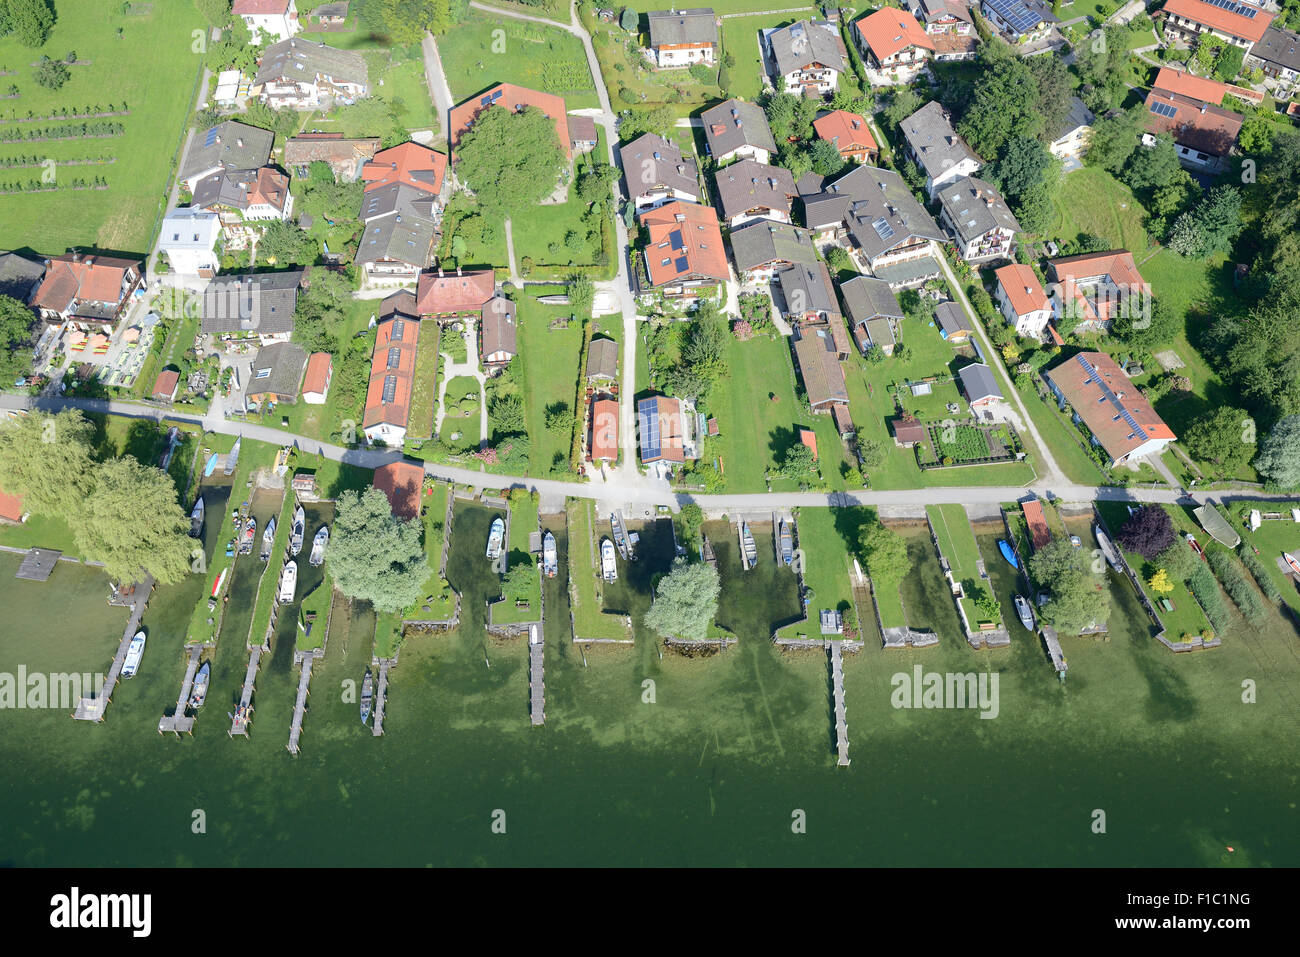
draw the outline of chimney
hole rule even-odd
[[[462,274],[462,268],[458,264],[457,269],[457,275],[459,278]]]
[[[236,146],[243,149],[244,143],[242,137],[238,137],[236,141]]]
[[[443,269],[441,266],[439,266],[438,273],[439,278],[443,278],[444,274]]]

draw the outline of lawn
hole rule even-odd
[[[758,31],[762,29],[784,26],[796,21],[796,16],[788,13],[770,13],[751,16],[723,19],[720,38],[723,54],[729,53],[734,57],[735,65],[731,72],[731,95],[752,101],[756,100],[763,89],[763,68]],[[758,3],[746,6],[741,10],[748,10],[763,6]]]
[[[1300,613],[1300,592],[1292,575],[1283,571],[1277,563],[1282,552],[1288,552],[1300,557],[1300,526],[1290,519],[1290,508],[1296,503],[1286,502],[1234,503],[1229,517],[1235,527],[1243,536],[1242,550],[1254,547],[1259,551],[1257,558],[1265,567],[1270,578],[1287,603],[1296,613]],[[1262,521],[1260,528],[1253,532],[1249,531],[1238,518],[1244,514],[1248,515],[1251,508],[1258,508],[1262,513],[1281,512],[1283,519]]]
[[[447,384],[443,402],[446,413],[440,431],[440,436],[450,449],[477,450],[479,445],[481,418],[479,406],[482,400],[477,380],[467,376],[458,376]]]
[[[856,548],[857,528],[868,516],[868,510],[860,508],[836,509],[810,508],[797,510],[796,519],[798,549],[797,558],[801,555],[803,580],[807,590],[805,611],[811,620],[788,625],[778,631],[780,637],[792,638],[799,634],[818,636],[818,615],[821,609],[843,608],[851,606],[853,599],[850,575],[851,564],[850,548]],[[845,537],[854,542],[851,547]]]
[[[978,564],[981,558],[977,542],[965,509],[960,504],[928,505],[926,510],[937,538],[942,555],[948,560],[950,568],[957,583],[963,586],[966,596],[961,599],[968,622],[975,628],[984,618],[970,596],[974,589],[986,587],[980,578]]]
[[[556,466],[567,471],[574,423],[579,357],[582,344],[582,324],[578,321],[570,322],[566,328],[548,328],[552,320],[571,315],[567,307],[542,305],[529,295],[522,295],[518,302],[518,323],[519,355],[514,362],[517,381],[523,393],[529,433],[531,439],[529,473],[536,476],[548,475]],[[557,432],[546,428],[546,409],[562,402],[569,408],[568,428]]]
[[[439,574],[439,570],[444,540],[444,527],[449,490],[447,485],[439,483],[434,485],[429,494],[422,496],[421,519],[423,530],[423,548],[430,570],[430,574],[423,590],[425,599],[403,613],[403,619],[409,621],[445,621],[450,619],[454,610],[455,597],[447,583]]]
[[[416,439],[430,438],[433,433],[438,395],[439,345],[441,329],[436,322],[420,323],[422,334],[418,339],[416,362],[412,387],[408,425],[408,437]]]
[[[505,82],[563,96],[568,110],[595,108],[599,105],[581,41],[561,29],[473,11],[455,29],[439,39],[439,52],[448,84],[456,101],[460,102],[498,83]]]
[[[593,151],[575,159],[575,170],[565,203],[545,205],[539,204],[515,212],[510,218],[516,263],[529,279],[535,280],[546,277],[565,278],[571,266],[596,266],[602,243],[614,244],[612,226],[607,220],[595,224],[597,229],[591,229],[582,217],[590,207],[579,197],[574,183],[585,165],[604,161],[606,154],[604,128],[597,126],[598,145]],[[566,248],[565,239],[571,232],[588,238],[576,256]],[[534,263],[531,269],[524,265],[525,257]],[[610,256],[609,269],[616,269]]]
[[[533,565],[533,574],[516,589],[508,590],[503,580],[502,600],[492,606],[492,620],[494,624],[507,624],[541,620],[541,578],[536,561],[529,549],[531,534],[539,531],[539,516],[537,503],[529,493],[517,491],[512,494],[510,502],[509,539],[507,546],[510,567]]]
[[[420,45],[385,47],[359,43],[355,38],[369,35],[309,34],[306,38],[310,40],[325,40],[329,45],[356,49],[365,60],[374,96],[384,100],[394,107],[401,125],[408,131],[431,131],[436,136],[441,128],[427,87]],[[359,118],[366,115],[365,111],[353,111],[345,106],[330,112],[316,112],[307,117],[302,125],[304,129],[342,132],[348,136],[382,135],[387,131],[361,127]]]
[[[142,255],[149,249],[164,207],[171,171],[176,163],[203,66],[203,56],[191,50],[191,32],[204,22],[191,3],[138,4],[140,12],[123,14],[119,7],[94,0],[58,0],[56,24],[46,45],[36,51],[22,46],[11,36],[0,40],[0,66],[17,74],[3,78],[3,87],[16,84],[21,95],[0,105],[0,129],[13,128],[8,117],[46,116],[66,108],[69,113],[120,108],[125,101],[130,115],[83,121],[122,123],[124,134],[108,138],[0,144],[0,158],[35,154],[59,162],[114,157],[112,164],[69,166],[57,170],[59,180],[105,178],[108,190],[60,190],[3,197],[4,215],[0,217],[0,248],[60,254],[72,246]],[[70,80],[57,92],[36,85],[31,65],[43,55],[62,59],[71,49],[77,53]],[[40,177],[44,170],[10,168],[0,173],[0,182],[23,182]],[[25,131],[71,121],[20,124]]]
[[[616,23],[607,23],[594,17],[586,7],[581,7],[581,16],[591,35],[593,47],[615,109],[625,108],[631,103],[622,91],[627,90],[637,103],[645,106],[667,103],[697,106],[722,97],[716,83],[702,84],[686,69],[655,70],[638,47],[638,38],[621,29]]]
[[[1084,234],[1103,236],[1119,248],[1129,249],[1140,262],[1150,245],[1143,224],[1146,212],[1131,190],[1102,168],[1084,167],[1065,176],[1056,199],[1056,210],[1047,234],[1062,242],[1072,241]]]
[[[631,637],[624,617],[604,613],[603,608],[603,595],[604,583],[600,576],[599,543],[595,529],[594,504],[589,500],[574,500],[568,502],[569,547],[568,551],[575,638],[626,640]]]

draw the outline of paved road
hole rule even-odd
[[[453,105],[452,96],[441,65],[440,56],[434,38],[427,32],[421,46],[422,50],[427,84],[437,113],[442,134],[446,138],[449,151],[450,135],[449,115]]]

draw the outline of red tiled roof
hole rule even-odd
[[[0,518],[16,523],[21,521],[24,514],[23,500],[21,496],[9,494],[0,488]]]
[[[329,353],[317,352],[309,356],[302,388],[302,394],[313,393],[324,393],[327,388],[332,368],[332,359]]]
[[[392,513],[395,517],[406,520],[417,518],[420,512],[420,497],[423,485],[424,471],[420,466],[404,461],[396,461],[375,469],[372,483],[374,487],[383,491],[389,500]]]
[[[1243,116],[1203,100],[1154,88],[1146,98],[1145,129],[1152,135],[1168,131],[1176,142],[1205,153],[1221,156],[1227,155],[1235,142],[1244,120]],[[1152,105],[1161,102],[1173,110],[1174,116],[1166,116],[1152,112]]]
[[[851,150],[865,148],[873,151],[879,149],[866,121],[862,116],[842,110],[835,110],[815,120],[813,126],[819,137],[833,143],[842,154]]]
[[[444,274],[442,270],[421,272],[417,283],[416,310],[422,316],[434,316],[468,312],[480,312],[485,304],[493,297],[495,290],[495,273],[491,270],[482,270]]]
[[[397,315],[378,324],[363,421],[363,430],[384,422],[404,429],[407,425],[417,352],[420,322]],[[385,381],[391,375],[397,381],[392,400],[385,403],[383,396]],[[402,323],[400,340],[393,337],[395,324]],[[389,366],[390,349],[398,349],[393,355],[397,362]]]
[[[814,460],[818,460],[818,452],[817,441],[815,433],[811,429],[799,428],[799,437],[801,444],[809,448],[812,452]]]
[[[1060,284],[1060,294],[1064,303],[1072,303],[1081,300],[1082,313],[1081,318],[1087,320],[1096,318],[1109,319],[1111,311],[1119,306],[1125,296],[1150,288],[1138,271],[1132,254],[1125,249],[1106,252],[1082,254],[1049,260],[1048,264],[1055,281]],[[1097,277],[1103,277],[1120,290],[1117,298],[1109,296],[1097,299],[1097,305],[1101,306],[1100,316],[1079,285]]]
[[[668,284],[681,278],[700,277],[725,281],[730,275],[717,216],[712,208],[682,201],[676,201],[642,213],[639,220],[648,230],[650,239],[645,256],[650,282],[656,286]]]
[[[1163,9],[1166,16],[1175,15],[1230,35],[1256,42],[1261,39],[1275,15],[1245,3],[1257,12],[1253,17],[1247,17],[1201,0],[1167,0]]]
[[[592,403],[590,455],[591,461],[608,460],[616,460],[619,453],[618,431],[619,427],[619,411],[617,399],[601,398]]]
[[[179,383],[179,372],[175,370],[165,370],[158,375],[151,394],[154,398],[163,397],[170,398],[175,392]]]
[[[1019,264],[1010,264],[995,270],[995,275],[1017,316],[1022,316],[1032,312],[1050,308],[1050,302],[1034,270],[1030,266]]]
[[[1199,77],[1188,72],[1162,66],[1158,72],[1153,88],[1183,95],[1215,104],[1219,104],[1228,90],[1227,85],[1211,79]]]
[[[127,270],[134,269],[137,273],[142,263],[93,255],[80,257],[75,262],[71,253],[51,259],[44,279],[33,300],[33,305],[61,312],[75,299],[97,302],[120,303],[123,287]]]
[[[1022,508],[1033,542],[1033,546],[1036,551],[1047,545],[1051,540],[1051,534],[1042,505],[1037,499],[1023,503]]]
[[[855,27],[878,59],[883,60],[910,46],[915,46],[934,51],[935,47],[933,41],[910,12],[891,8],[883,8],[856,22]]]
[[[1156,413],[1150,402],[1129,379],[1109,355],[1099,352],[1084,352],[1076,355],[1047,371],[1046,376],[1060,391],[1086,426],[1110,456],[1118,461],[1151,439],[1176,439],[1175,435]],[[1124,413],[1137,423],[1139,430],[1133,430]],[[1094,370],[1100,383],[1094,382],[1091,374]]]
[[[235,16],[254,15],[267,15],[282,14],[287,11],[290,0],[234,0],[232,11]]]
[[[363,190],[368,191],[398,183],[406,184],[422,191],[437,194],[441,193],[448,160],[444,155],[412,142],[408,142],[375,154],[374,158],[365,164],[361,175],[366,184]]]
[[[289,193],[289,178],[273,167],[267,166],[259,169],[255,181],[249,184],[247,194],[249,205],[260,204],[269,205],[278,210],[283,210]]]
[[[555,121],[559,145],[568,158],[572,158],[572,141],[569,133],[565,102],[562,97],[506,83],[502,83],[454,107],[450,112],[449,123],[452,131],[451,146],[453,150],[480,112],[494,105],[503,107],[517,112],[525,106],[535,106]]]

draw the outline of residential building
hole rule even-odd
[[[231,10],[233,15],[242,19],[250,31],[252,44],[273,43],[289,39],[302,29],[294,0],[234,0]]]
[[[722,166],[739,159],[748,159],[767,164],[776,152],[776,146],[764,111],[755,104],[733,98],[704,111],[701,118],[706,140],[706,149],[717,165]]]
[[[937,101],[931,101],[904,120],[900,126],[906,143],[905,154],[925,173],[928,196],[932,201],[940,190],[962,178],[974,175],[982,168],[983,163],[953,128],[949,115]]]
[[[837,149],[842,159],[849,162],[875,164],[879,155],[879,148],[863,116],[843,110],[835,110],[824,113],[813,122],[814,129],[819,138],[831,142]]]
[[[941,190],[938,195],[941,206],[941,222],[953,237],[959,255],[967,262],[980,263],[1013,258],[1014,236],[1021,231],[1020,225],[998,190],[986,181],[970,176],[966,176]]]
[[[84,331],[103,331],[113,326],[125,311],[131,297],[143,284],[143,262],[73,252],[45,260],[45,274],[30,302],[44,321],[56,323],[67,322],[74,328]]]
[[[646,14],[649,36],[649,47],[654,63],[660,68],[688,67],[697,63],[713,65],[717,57],[718,27],[714,11],[710,8],[693,8],[684,10],[652,11]]]
[[[435,319],[442,325],[458,319],[480,319],[485,306],[492,300],[496,292],[495,275],[492,269],[464,271],[458,267],[455,273],[446,273],[442,270],[422,272],[418,282],[414,315]]]
[[[376,468],[372,480],[373,487],[382,491],[389,500],[391,514],[400,520],[411,521],[419,518],[421,510],[421,495],[424,483],[424,471],[421,465],[405,460],[398,460]]]
[[[812,264],[795,263],[776,272],[774,289],[779,291],[778,308],[791,323],[829,323],[832,328],[842,330],[839,306],[829,274],[824,263],[819,262]],[[846,359],[849,351],[847,342],[841,331],[835,338],[837,349]]]
[[[173,403],[179,388],[179,371],[172,369],[168,369],[160,373],[156,379],[150,397],[155,401],[166,403]]]
[[[965,0],[917,0],[916,11],[917,18],[935,45],[934,59],[940,61],[962,60],[974,58],[978,41],[973,25],[973,17]]]
[[[407,430],[416,364],[418,343],[421,327],[415,296],[408,290],[400,290],[387,298],[381,303],[362,426],[367,443],[399,447],[404,443]]]
[[[683,408],[683,403],[676,398],[659,395],[642,399],[637,402],[638,430],[642,463],[648,465],[661,462],[671,464],[684,462],[688,458],[695,458],[689,415]]]
[[[1027,44],[1046,38],[1059,20],[1052,12],[1051,5],[1043,0],[981,0],[981,14],[1012,44]]]
[[[306,270],[291,270],[286,272],[230,275],[216,278],[208,284],[203,293],[201,333],[222,338],[257,338],[264,345],[289,340],[295,327],[295,312],[298,293],[306,277]]]
[[[600,397],[591,403],[590,412],[588,454],[589,460],[595,462],[613,462],[619,458],[619,408],[617,400],[609,397]]]
[[[572,160],[572,138],[569,132],[567,110],[564,99],[557,95],[533,90],[508,83],[500,83],[479,96],[456,105],[450,112],[451,148],[453,153],[460,140],[481,113],[494,106],[505,108],[517,113],[529,107],[539,109],[555,123],[558,145],[565,153],[567,159]]]
[[[39,288],[45,273],[45,266],[44,262],[28,258],[13,252],[1,252],[0,257],[0,294],[17,300],[26,305],[30,304],[34,295]]]
[[[1052,315],[1052,304],[1035,272],[1030,266],[1016,263],[1003,266],[995,271],[996,284],[995,299],[999,308],[1009,324],[1013,325],[1018,335],[1034,338],[1041,341]]]
[[[1072,409],[1074,421],[1086,427],[1091,434],[1091,442],[1104,450],[1111,460],[1112,467],[1160,453],[1177,437],[1157,414],[1149,401],[1108,354],[1100,352],[1084,352],[1076,355],[1044,372],[1044,378],[1063,410]]]
[[[1256,5],[1235,0],[1167,0],[1162,10],[1166,40],[1183,44],[1193,44],[1203,34],[1210,34],[1248,51],[1261,40],[1275,15]]]
[[[409,142],[377,153],[362,169],[361,178],[365,181],[360,218],[366,224],[354,261],[362,268],[366,285],[403,284],[416,280],[421,271],[433,263],[435,246],[439,236],[446,181],[447,159],[444,155],[417,144]]]
[[[961,368],[957,373],[962,392],[966,397],[971,409],[972,414],[978,417],[981,412],[988,414],[1003,401],[1004,397],[989,366],[983,363],[971,363]]]
[[[588,348],[586,364],[586,377],[589,383],[600,381],[617,382],[618,378],[619,352],[618,344],[615,340],[600,336],[592,339]]]
[[[598,140],[595,121],[591,116],[571,115],[567,117],[570,139],[570,147],[573,154],[589,152],[596,147]]]
[[[823,96],[833,93],[837,87],[839,75],[848,69],[847,52],[835,24],[816,20],[801,20],[787,27],[761,31],[768,54],[767,61],[774,85],[779,90],[792,93]]]
[[[890,420],[890,427],[896,444],[901,447],[910,448],[921,442],[925,441],[928,430],[921,421],[910,413]]]
[[[938,325],[941,338],[952,344],[968,342],[973,334],[973,329],[967,313],[957,302],[950,300],[944,300],[936,305],[934,313],[935,320]]]
[[[1138,271],[1132,254],[1126,250],[1084,254],[1048,260],[1048,276],[1053,285],[1051,292],[1053,317],[1064,331],[1108,331],[1114,319],[1126,315],[1134,317],[1146,315],[1151,307],[1150,285],[1144,281]]]
[[[269,163],[274,137],[272,132],[228,119],[205,131],[195,133],[180,169],[179,179],[191,193],[200,181],[220,171],[258,169]]]
[[[356,254],[355,263],[362,270],[365,286],[380,287],[387,285],[404,285],[418,279],[422,270],[433,262],[438,233],[437,227],[432,220],[417,216],[404,217],[396,213],[367,221]]]
[[[778,270],[793,264],[814,264],[818,262],[817,251],[810,232],[787,223],[755,221],[733,231],[730,236],[732,254],[740,279],[747,284],[763,284],[771,281]]]
[[[484,307],[479,325],[479,353],[486,372],[495,374],[502,370],[517,354],[516,305],[506,297],[498,295],[493,297]]]
[[[815,413],[830,413],[835,405],[848,406],[849,400],[840,357],[840,347],[830,326],[799,329],[793,345],[799,372],[811,410]]]
[[[1092,136],[1092,125],[1096,117],[1077,96],[1071,96],[1069,111],[1048,146],[1049,151],[1058,158],[1066,161],[1068,167],[1071,161],[1079,161],[1085,155]]]
[[[26,522],[30,514],[24,503],[23,496],[11,494],[0,488],[0,524],[21,524]]]
[[[854,37],[869,73],[869,79],[876,85],[906,84],[912,81],[936,52],[935,39],[923,29],[913,15],[908,11],[885,7],[854,23]]]
[[[288,220],[291,216],[294,203],[287,175],[272,166],[265,166],[259,169],[225,170],[210,175],[199,181],[193,192],[192,209],[216,212],[223,228],[237,230],[245,221]]]
[[[1181,163],[1195,170],[1203,170],[1217,173],[1225,169],[1244,120],[1243,116],[1218,105],[1229,89],[1225,84],[1162,67],[1147,97],[1142,140],[1144,146],[1154,146],[1159,134],[1166,133],[1172,137]]]
[[[249,80],[240,70],[232,69],[219,72],[213,94],[212,100],[218,108],[225,110],[234,110],[247,100],[249,95]]]
[[[320,405],[327,401],[333,373],[332,358],[330,354],[325,352],[317,352],[311,354],[308,358],[302,385],[302,397],[305,404]]]
[[[221,222],[217,213],[191,207],[172,209],[164,218],[159,237],[159,250],[166,258],[171,270],[181,276],[211,279],[219,270],[219,259],[215,247],[221,231]]]
[[[656,134],[646,133],[621,148],[620,155],[628,194],[637,211],[677,201],[698,202],[700,198],[698,170],[694,157],[684,155],[678,145]]]
[[[867,276],[858,276],[840,285],[839,290],[851,331],[860,350],[865,353],[873,346],[880,348],[885,355],[892,355],[896,342],[896,324],[904,318],[904,313],[887,281]]]
[[[324,162],[329,165],[337,181],[341,183],[356,182],[361,176],[362,169],[379,151],[381,140],[377,137],[345,138],[342,133],[303,133],[289,139],[284,144],[284,166],[299,178],[308,177],[312,162]]]
[[[723,218],[729,226],[733,228],[757,219],[790,222],[791,209],[797,193],[792,175],[785,169],[746,159],[732,164],[716,172],[714,178]]]
[[[639,220],[649,233],[649,242],[643,252],[644,262],[649,287],[671,298],[692,300],[726,282],[729,276],[726,254],[716,213],[710,207],[677,201],[641,212]]]
[[[1262,68],[1267,82],[1280,94],[1288,94],[1294,91],[1300,76],[1300,34],[1294,31],[1269,27],[1258,41],[1253,44],[1245,58],[1243,66],[1247,69]]]
[[[369,95],[369,83],[366,61],[360,54],[324,44],[295,38],[291,38],[267,47],[250,91],[272,109],[290,108],[299,111],[329,109],[336,105],[349,105]]]
[[[245,402],[251,408],[267,402],[278,404],[293,404],[297,401],[308,359],[307,351],[292,342],[278,342],[260,348],[252,364],[252,375],[245,390]]]

